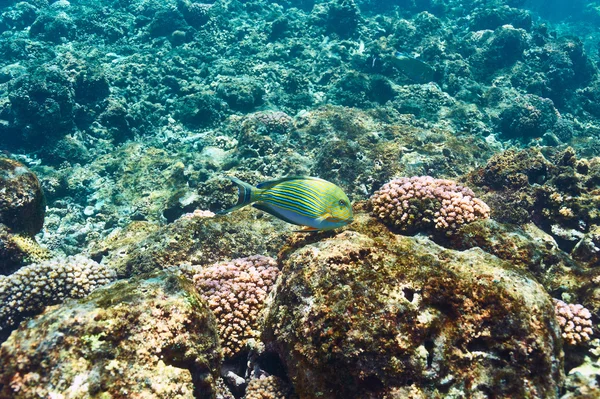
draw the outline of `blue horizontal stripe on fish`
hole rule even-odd
[[[285,189],[296,190],[297,196],[308,197],[317,205],[324,207],[326,203],[335,202],[337,198],[336,196],[330,193],[332,186],[330,183],[312,180],[310,181],[290,181],[275,187],[276,189],[287,190]]]
[[[285,199],[292,200],[297,202],[305,208],[317,213],[322,213],[325,209],[324,204],[320,200],[318,201],[314,200],[314,198],[306,195],[306,193],[288,189],[282,188],[269,193],[273,195],[275,199],[276,198],[280,198]]]
[[[315,187],[314,182],[297,182],[291,181],[276,187],[275,190],[283,193],[284,196],[290,196],[298,200],[306,203],[310,206],[317,212],[325,212],[327,208],[326,204],[337,201],[325,190],[319,189],[319,187]]]
[[[299,213],[306,216],[316,218],[320,217],[326,210],[320,198],[316,196],[316,193],[308,193],[304,186],[286,185],[280,185],[267,190],[260,195],[260,201],[264,203],[270,203]]]
[[[322,192],[320,190],[316,190],[310,185],[301,182],[297,182],[291,181],[278,185],[274,187],[268,191],[279,192],[287,192],[294,196],[301,198],[305,198],[309,202],[321,205],[323,204],[322,196]]]
[[[261,202],[268,204],[272,204],[298,213],[299,214],[313,218],[317,218],[321,216],[323,212],[321,211],[316,211],[312,208],[308,207],[297,200],[291,197],[287,197],[282,196],[277,193],[268,193],[261,196]]]

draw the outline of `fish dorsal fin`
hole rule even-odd
[[[313,180],[324,181],[324,180],[316,177],[304,176],[289,176],[287,177],[281,178],[279,179],[266,181],[258,184],[256,187],[260,189],[268,189],[273,187],[274,186],[283,182],[295,180]]]

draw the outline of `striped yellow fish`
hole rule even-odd
[[[251,204],[258,209],[273,215],[289,223],[305,226],[304,231],[331,230],[353,222],[353,211],[349,199],[340,187],[323,179],[312,177],[297,176],[259,183],[256,188],[234,177],[230,177],[231,181],[238,186],[238,201],[236,205],[219,213],[228,213],[247,205]]]

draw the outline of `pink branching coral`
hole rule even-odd
[[[433,227],[438,230],[450,231],[463,224],[489,217],[490,209],[484,202],[477,198],[470,188],[459,185],[451,180],[435,179],[429,176],[405,178],[405,177],[395,179],[387,183],[374,193],[369,202],[373,214],[386,223],[406,232],[413,232]]]
[[[217,319],[219,326],[221,343],[226,357],[231,357],[241,350],[249,339],[260,337],[259,316],[268,294],[273,286],[279,274],[279,270],[274,259],[266,256],[256,255],[250,257],[237,259],[230,261],[217,263],[210,266],[191,266],[183,271],[192,277],[195,285],[206,300]]]
[[[572,345],[576,345],[590,340],[593,333],[591,317],[591,312],[580,304],[568,304],[562,301],[563,300],[554,299],[555,309],[556,316],[562,331],[562,336],[566,343]]]

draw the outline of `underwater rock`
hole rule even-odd
[[[600,378],[600,340],[596,339],[592,341],[592,349],[589,350],[582,363],[571,369],[566,377],[564,388],[564,392],[560,399],[594,399],[600,397],[600,385],[598,381]]]
[[[243,111],[249,111],[263,103],[263,96],[265,93],[265,83],[260,79],[249,76],[242,75],[234,77],[221,77],[216,85],[216,91],[217,95],[226,101],[232,110]]]
[[[50,164],[60,164],[64,162],[76,163],[80,163],[84,164],[90,161],[90,153],[82,141],[76,139],[68,135],[58,140],[52,145],[48,147],[48,154],[45,154],[44,159]]]
[[[543,49],[543,58],[544,62],[543,67],[548,80],[548,86],[550,90],[549,97],[559,103],[564,102],[561,96],[569,90],[575,87],[584,87],[597,74],[597,70],[593,66],[592,62],[586,54],[583,43],[579,38],[571,36],[566,36],[558,39],[556,43],[547,44]]]
[[[108,397],[195,398],[214,399],[221,357],[215,320],[206,304],[187,280],[163,272],[144,278],[118,282],[97,291],[85,299],[50,308],[44,313],[19,328],[0,348],[0,397],[26,398],[40,395],[44,397]]]
[[[192,214],[183,216],[171,224],[162,227],[139,241],[133,241],[128,246],[111,249],[100,245],[98,251],[91,256],[113,266],[120,277],[127,277],[184,263],[199,264],[211,264],[219,261],[259,254],[274,256],[285,241],[288,234],[298,227],[265,215],[251,207],[227,215],[210,217]]]
[[[551,100],[532,95],[526,95],[516,99],[511,106],[500,113],[500,130],[505,138],[522,140],[526,141],[530,139],[540,137],[554,126],[558,119],[559,114]]]
[[[529,47],[527,31],[520,29],[516,29],[510,25],[504,25],[497,28],[493,31],[489,30],[482,30],[468,33],[465,37],[464,42],[460,44],[462,55],[467,57],[472,71],[478,81],[483,82],[488,82],[504,69],[512,66],[523,58],[525,50]]]
[[[326,34],[335,34],[344,39],[354,36],[362,20],[359,8],[353,0],[331,0],[324,3],[315,5],[312,12],[317,24],[323,26]]]
[[[268,376],[250,380],[246,389],[245,399],[287,399],[290,393],[290,387],[281,378],[274,376]]]
[[[207,23],[210,17],[209,12],[213,5],[214,4],[200,3],[194,2],[187,0],[178,0],[177,3],[178,10],[180,11],[187,23],[191,26],[197,29]]]
[[[306,165],[310,175],[317,176],[336,183],[354,200],[366,199],[373,192],[395,176],[408,176],[429,174],[435,177],[458,175],[471,170],[478,163],[486,160],[493,152],[481,138],[471,134],[457,136],[453,129],[432,127],[427,120],[430,114],[422,115],[423,123],[416,123],[412,115],[404,115],[389,106],[366,111],[349,107],[327,106],[298,115],[294,120],[294,130],[290,135],[290,147],[297,151],[294,155],[263,157],[260,166],[253,164],[243,166],[251,170],[291,170],[288,174],[298,174],[296,167]],[[435,85],[413,85],[403,87],[404,94],[425,99],[429,92],[432,97],[441,92]],[[429,105],[437,112],[446,108],[436,103],[437,98],[428,103],[415,103],[414,109],[421,107],[424,114],[430,112]],[[473,147],[480,149],[473,154]]]
[[[9,274],[20,267],[24,262],[25,255],[13,241],[14,236],[6,226],[0,223],[0,274]]]
[[[589,266],[594,267],[600,266],[600,226],[594,224],[575,246],[572,251],[571,254],[574,259],[587,263]]]
[[[174,114],[175,118],[179,120],[183,123],[193,128],[198,127],[208,127],[220,121],[224,118],[224,113],[227,108],[226,104],[215,96],[210,92],[202,92],[180,97],[175,101]]]
[[[511,190],[515,191],[533,184],[544,184],[548,179],[554,166],[537,148],[530,148],[521,151],[509,150],[496,155],[491,158],[484,167],[471,174],[469,179],[476,185],[482,187],[489,187],[489,189],[498,191]]]
[[[396,97],[398,93],[387,78],[380,76],[369,77],[368,75],[356,72],[348,72],[339,77],[336,81],[334,86],[328,91],[328,97],[334,99],[336,103],[346,106],[356,107],[371,108],[385,104]]]
[[[148,27],[150,35],[153,37],[166,36],[177,30],[181,30],[188,26],[182,14],[176,9],[170,9],[168,8],[157,11]]]
[[[516,29],[510,25],[505,25],[496,29],[491,37],[486,44],[484,51],[484,62],[487,67],[493,70],[511,65],[522,57],[524,51],[528,46],[526,32],[522,29]]]
[[[404,86],[398,89],[397,96],[392,103],[393,107],[403,114],[413,114],[416,118],[432,121],[438,120],[443,110],[453,108],[457,105],[455,100],[450,96],[442,91],[437,85],[429,84],[424,85],[416,85]]]
[[[97,103],[107,98],[110,94],[110,88],[109,83],[104,73],[91,69],[93,70],[85,70],[78,74],[75,80],[74,89],[75,101],[79,104],[90,104]]]
[[[106,106],[98,117],[98,121],[103,125],[106,126],[112,138],[115,143],[121,143],[132,137],[132,132],[130,122],[133,119],[131,114],[129,114],[125,101],[113,98],[109,98]]]
[[[10,8],[0,14],[0,33],[6,30],[15,29],[23,29],[33,23],[37,17],[39,11],[36,6],[27,2],[23,1],[18,3],[12,8]]]
[[[491,219],[485,219],[466,224],[458,228],[452,235],[444,236],[433,236],[434,241],[445,247],[460,250],[479,248],[486,252],[510,263],[519,270],[533,274],[539,283],[543,285],[547,292],[558,295],[567,292],[573,295],[577,292],[582,283],[588,280],[583,271],[582,265],[571,258],[568,253],[561,250],[552,236],[542,230],[532,223],[525,224],[521,227],[511,224],[503,224]]]
[[[158,224],[146,221],[133,221],[123,228],[119,227],[115,228],[107,237],[91,246],[90,251],[93,258],[99,260],[111,253],[114,255],[119,254],[124,256],[127,252],[128,248],[141,241],[160,228]]]
[[[559,117],[553,127],[551,131],[562,143],[568,143],[573,137],[575,131],[573,122],[570,120],[563,117]]]
[[[594,87],[593,81],[597,74],[597,69],[585,50],[581,39],[573,36],[565,36],[557,38],[550,36],[546,31],[538,46],[533,46],[525,52],[522,65],[515,69],[515,73],[511,78],[512,83],[525,88],[527,92],[551,99],[561,111],[577,109],[581,106],[593,110],[595,105],[589,103],[589,99],[593,98],[590,89]],[[590,93],[592,97],[581,94]]]
[[[65,72],[55,67],[37,67],[31,72],[9,82],[10,87],[8,97],[10,101],[10,110],[8,114],[10,126],[20,132],[12,137],[4,137],[0,140],[10,145],[20,145],[30,148],[38,148],[43,144],[51,143],[63,137],[72,131],[74,124],[74,110],[75,104],[73,87]]]
[[[281,253],[282,277],[274,292],[274,301],[269,311],[263,336],[268,350],[276,350],[284,362],[296,392],[301,398],[357,398],[408,397],[408,390],[418,397],[487,396],[493,394],[495,398],[553,397],[562,381],[562,357],[560,334],[552,300],[540,284],[508,263],[475,248],[460,252],[442,248],[425,238],[392,235],[368,221],[373,238],[357,232],[347,231],[295,250],[291,247]]]
[[[503,25],[510,25],[516,28],[521,28],[527,30],[531,29],[532,25],[532,18],[530,13],[524,10],[510,7],[505,5],[501,7],[482,7],[478,9],[471,15],[470,24],[470,29],[474,31],[485,30],[493,30]]]
[[[492,218],[502,222],[523,224],[532,221],[543,230],[554,237],[562,250],[570,252],[589,230],[600,223],[600,214],[597,210],[600,206],[600,198],[595,194],[600,185],[600,158],[578,159],[573,148],[568,147],[563,150],[548,148],[545,155],[539,149],[531,148],[519,152],[509,151],[493,156],[485,167],[471,173],[468,178],[473,185],[483,188],[482,198],[492,209]]]
[[[582,108],[586,111],[595,117],[600,118],[600,81],[596,80],[590,85],[582,89],[577,90],[577,96]]]
[[[41,229],[43,225],[45,213],[45,200],[41,186],[37,176],[22,164],[11,159],[5,158],[0,158],[0,222],[10,228],[13,233],[21,233],[32,236],[38,233]]]
[[[72,17],[62,10],[57,9],[49,12],[45,12],[40,14],[31,25],[29,32],[31,37],[56,43],[60,43],[74,38],[77,32],[76,25]]]

